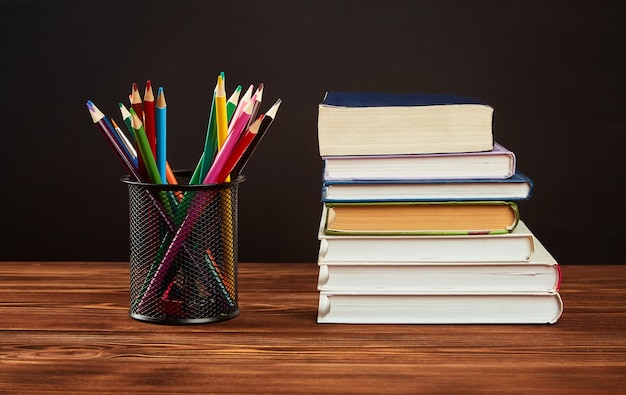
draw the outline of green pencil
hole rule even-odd
[[[119,102],[118,104],[121,114],[123,120],[132,136],[136,143],[136,140],[135,133],[132,126],[132,121],[131,114],[128,110],[124,105],[123,103]]]
[[[150,146],[145,131],[143,124],[132,107],[129,111],[130,111],[132,119],[132,127],[134,131],[138,147],[150,178],[154,184],[162,184],[162,180],[160,175]]]
[[[215,90],[213,93],[211,106],[210,110],[205,143],[203,154],[200,159],[197,166],[199,180],[202,180],[208,171],[213,161],[217,151],[217,129],[215,109]]]
[[[229,98],[227,102],[227,118],[229,123],[231,120],[237,106],[239,99],[240,94],[242,90],[242,86],[238,85],[235,90]]]

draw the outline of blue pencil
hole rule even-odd
[[[155,106],[156,140],[156,161],[158,170],[163,181],[163,183],[167,183],[167,157],[166,159],[167,130],[166,119],[167,107],[162,86],[158,90],[158,92]]]

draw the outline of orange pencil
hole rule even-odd
[[[166,162],[166,177],[167,183],[172,185],[176,185],[179,183],[178,182],[168,162]],[[174,192],[179,202],[181,202],[184,196],[182,192],[180,191],[176,191]]]

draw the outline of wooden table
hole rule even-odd
[[[353,325],[317,324],[316,264],[240,263],[240,316],[220,323],[185,326],[164,326],[137,321],[128,317],[128,263],[0,262],[0,394],[46,393],[167,393],[334,394],[355,393],[390,394],[521,393],[557,394],[624,393],[626,389],[626,266],[563,266],[562,294],[566,311],[556,325]]]

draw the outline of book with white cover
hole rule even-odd
[[[553,324],[559,319],[563,311],[563,304],[559,293],[549,293],[467,294],[418,294],[386,294],[322,292],[319,297],[317,323],[369,324]]]
[[[393,180],[397,181],[404,180],[455,179],[503,179],[511,177],[516,172],[516,156],[513,152],[496,142],[492,150],[479,152],[401,155],[388,155],[330,156],[322,157],[324,164],[323,178],[328,181],[355,180]]]
[[[366,291],[378,293],[413,292],[443,293],[450,292],[553,292],[558,291],[561,280],[561,270],[555,259],[535,237],[535,251],[529,261],[515,262],[333,262],[319,263],[318,290],[334,292],[362,292]]]

